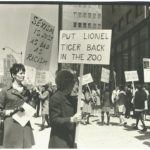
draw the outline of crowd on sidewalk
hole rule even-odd
[[[1,122],[0,138],[2,139],[0,144],[3,144],[4,148],[30,148],[34,143],[34,139],[31,126],[30,121],[23,127],[17,122],[13,120],[12,115],[19,111],[24,112],[25,110],[20,106],[25,102],[32,106],[32,107],[36,109],[36,112],[33,117],[39,117],[41,114],[42,118],[41,127],[39,131],[43,130],[47,127],[51,127],[51,133],[49,145],[49,148],[58,148],[67,147],[71,148],[76,147],[74,142],[75,130],[75,125],[80,122],[84,125],[92,124],[90,120],[91,116],[101,116],[97,123],[103,125],[109,126],[111,121],[111,114],[113,109],[113,116],[118,117],[118,124],[121,126],[126,126],[128,122],[128,118],[132,117],[136,119],[134,129],[138,129],[139,120],[143,126],[142,132],[146,132],[147,128],[144,121],[144,115],[149,114],[150,108],[150,102],[149,89],[145,86],[138,84],[134,87],[133,84],[121,85],[118,86],[113,90],[110,89],[109,85],[105,85],[103,88],[99,85],[93,83],[82,86],[81,99],[81,108],[80,106],[81,114],[77,113],[77,101],[79,94],[78,86],[79,82],[77,78],[71,71],[66,70],[58,71],[56,74],[56,84],[48,83],[43,85],[37,86],[32,86],[28,88],[22,84],[23,79],[24,81],[25,69],[22,64],[14,64],[10,70],[10,73],[12,77],[12,86],[8,88],[1,90],[0,95],[0,112]],[[15,141],[13,136],[16,136]]]

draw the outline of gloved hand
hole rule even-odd
[[[71,120],[70,121],[73,123],[79,123],[81,120],[81,114],[77,113],[69,119]]]

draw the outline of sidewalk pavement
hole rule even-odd
[[[111,117],[110,120],[110,126],[105,125],[101,126],[102,125],[96,123],[99,119],[99,117],[91,117],[90,120],[91,124],[89,125],[84,125],[80,124],[79,127],[79,131],[77,144],[78,148],[149,148],[150,146],[150,121],[145,121],[146,125],[148,126],[148,128],[147,132],[142,132],[139,130],[133,130],[133,128],[132,128],[135,123],[135,119],[131,118],[127,119],[127,125],[126,127],[122,126],[119,126],[119,119],[116,117]],[[41,122],[42,122],[41,117],[37,118],[33,118],[32,123],[33,130],[35,138],[35,146],[32,147],[35,148],[48,148],[49,139],[50,135],[50,128],[46,128],[42,131],[39,131]],[[139,129],[142,129],[141,124],[140,122],[139,125]],[[149,115],[146,117],[150,119]]]

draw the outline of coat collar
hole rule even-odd
[[[12,85],[8,87],[7,86],[7,91],[11,90],[11,93],[18,96],[23,99],[23,94],[26,89],[25,86],[22,92],[20,92],[13,88]]]

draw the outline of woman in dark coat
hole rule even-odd
[[[135,125],[134,129],[138,129],[138,125],[139,121],[140,120],[143,126],[142,132],[143,130],[144,132],[148,129],[147,128],[144,122],[144,117],[143,117],[145,109],[145,101],[147,100],[147,96],[145,91],[144,90],[141,85],[138,85],[137,88],[138,89],[135,93],[134,100],[134,104],[136,119],[136,127]]]
[[[51,127],[51,131],[49,144],[49,148],[74,148],[75,144],[74,145],[75,135],[75,130],[76,124],[74,123],[78,123],[81,119],[81,115],[75,114],[76,112],[77,97],[73,96],[74,97],[70,96],[70,94],[73,88],[75,83],[74,76],[71,72],[66,70],[62,70],[57,73],[56,78],[57,90],[50,99],[49,111],[50,117]]]
[[[12,86],[8,88],[4,89],[0,92],[0,108],[3,112],[4,118],[4,132],[3,147],[6,148],[31,148],[34,143],[34,138],[30,123],[29,121],[23,128],[17,121],[13,120],[12,115],[18,111],[25,111],[21,107],[24,102],[29,102],[29,96],[30,98],[29,91],[22,85],[22,81],[24,80],[25,73],[25,69],[23,65],[21,64],[14,64],[10,70],[11,75],[13,80]]]

